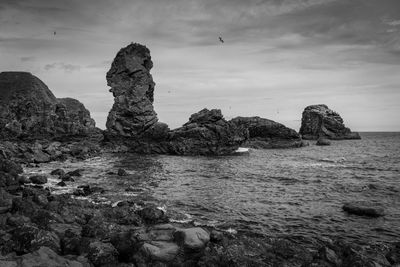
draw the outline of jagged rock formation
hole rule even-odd
[[[151,59],[150,52],[146,47],[139,44],[130,44],[118,52],[107,75],[107,84],[111,87],[110,92],[112,92],[114,97],[114,103],[112,108],[108,115],[106,127],[109,134],[113,135],[129,137],[139,137],[157,123],[158,119],[153,107],[154,93],[155,84],[150,73],[153,64]]]
[[[230,121],[239,127],[243,127],[247,129],[249,133],[249,140],[243,145],[247,147],[258,148],[286,148],[299,147],[303,146],[303,142],[299,134],[294,130],[274,121],[263,118],[258,117],[236,117]]]
[[[242,128],[237,127],[234,123],[226,121],[223,117],[221,110],[217,109],[207,110],[209,109],[204,109],[199,112],[191,115],[188,122],[181,127],[170,132],[169,141],[171,154],[183,154],[220,155],[233,153],[248,137],[247,130]]]
[[[51,138],[63,136],[85,136],[94,133],[99,134],[99,129],[95,128],[94,120],[90,118],[90,114],[79,101],[70,98],[64,99],[57,99],[45,84],[39,79],[30,73],[26,72],[2,72],[0,75],[0,139],[13,139],[17,138],[22,139]]]
[[[305,108],[302,115],[302,122],[300,130],[300,133],[303,139],[315,140],[321,137],[335,140],[354,139],[361,139],[360,135],[355,132],[351,132],[350,128],[346,128],[340,115],[336,112],[330,109],[326,105],[320,104],[322,105],[312,105]]]
[[[247,137],[247,131],[241,131],[235,125],[224,120],[220,110],[210,110],[205,109],[191,116],[188,123],[177,129],[171,131],[165,123],[158,122],[158,118],[153,106],[155,84],[150,73],[153,64],[151,58],[149,49],[142,45],[132,43],[118,52],[107,75],[107,81],[114,98],[114,104],[109,114],[107,121],[106,139],[112,143],[122,143],[129,150],[142,153],[176,154],[185,155],[191,154],[214,155],[228,154],[234,152]]]
[[[90,113],[85,107],[82,103],[75,99],[71,98],[58,98],[57,101],[55,112],[58,118],[56,121],[55,126],[59,128],[57,128],[58,132],[63,132],[66,134],[70,133],[75,134],[88,135],[92,132],[95,127],[95,121],[91,118]]]

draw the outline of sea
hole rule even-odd
[[[265,150],[251,149],[246,153],[217,157],[121,154],[105,154],[83,161],[54,162],[40,165],[39,168],[24,168],[27,175],[39,173],[49,175],[48,185],[53,193],[60,194],[74,190],[77,186],[87,184],[104,188],[106,192],[92,195],[87,198],[92,202],[114,205],[121,201],[128,200],[135,201],[139,206],[148,203],[154,204],[164,211],[177,223],[191,222],[197,225],[208,225],[222,231],[269,237],[294,237],[310,239],[339,238],[359,244],[375,242],[392,242],[400,239],[400,133],[379,132],[361,133],[362,140],[332,141],[331,146],[316,146],[314,141],[310,141],[310,146],[292,149],[271,149]],[[342,205],[349,202],[361,202],[373,207],[382,207],[385,211],[385,216],[378,218],[371,218],[348,214],[342,210]],[[58,178],[49,174],[52,169],[61,168],[67,171],[81,168],[84,174],[66,187],[57,187]],[[129,175],[119,176],[115,174],[119,168],[125,169]]]

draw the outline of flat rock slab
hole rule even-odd
[[[153,260],[158,261],[168,262],[173,260],[178,254],[179,250],[179,246],[175,243],[171,242],[159,241],[153,241],[149,243],[144,243],[141,249],[141,250],[145,255]]]
[[[373,207],[373,205],[369,205],[364,203],[358,204],[360,203],[347,203],[343,205],[342,209],[347,212],[351,214],[362,216],[375,217],[380,217],[385,215],[383,209],[378,207]]]
[[[210,235],[207,231],[202,228],[196,227],[197,228],[180,229],[176,230],[174,234],[175,241],[179,244],[188,249],[197,250],[203,249],[210,240]]]

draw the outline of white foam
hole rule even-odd
[[[248,153],[250,149],[248,148],[240,147],[234,152],[237,153]]]

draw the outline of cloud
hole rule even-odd
[[[64,63],[60,62],[62,63],[58,63],[46,64],[44,67],[45,70],[48,71],[55,69],[58,69],[63,70],[67,73],[70,73],[76,71],[78,71],[82,68],[78,65],[68,64]]]
[[[35,60],[35,57],[31,56],[25,56],[27,57],[22,57],[19,59],[23,62],[30,62]]]

